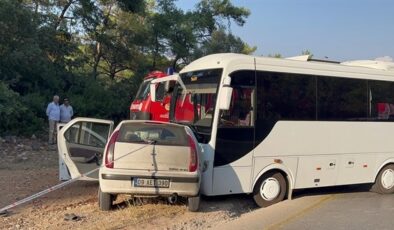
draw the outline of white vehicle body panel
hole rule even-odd
[[[67,167],[71,178],[81,177],[80,180],[98,180],[97,173],[89,175],[82,175],[89,171],[99,167],[100,166],[94,163],[82,165],[82,167],[78,167],[77,161],[71,157],[69,149],[70,146],[79,146],[82,152],[84,148],[88,149],[91,148],[95,148],[102,152],[104,150],[104,146],[99,148],[88,146],[79,145],[68,141],[65,136],[65,132],[66,133],[76,125],[85,122],[84,124],[95,124],[104,125],[108,126],[108,132],[104,133],[108,136],[104,137],[96,132],[90,129],[86,125],[82,126],[82,124],[79,129],[87,136],[82,138],[95,138],[103,144],[105,145],[107,138],[113,129],[113,121],[91,118],[75,118],[63,126],[59,131],[57,135],[58,145],[58,149],[59,157],[64,163]]]
[[[60,152],[58,148],[59,162],[59,181],[66,181],[70,179],[71,179],[71,177],[69,173],[66,165],[62,157],[60,157]],[[65,123],[58,123],[57,128],[57,132],[58,134],[60,130],[63,126],[64,128]]]
[[[208,144],[202,144],[203,148],[204,163],[208,166],[203,172],[202,194],[211,195],[218,195],[236,193],[251,193],[259,177],[269,170],[280,170],[286,174],[290,189],[316,187],[374,182],[379,170],[388,163],[394,163],[394,143],[392,139],[394,132],[394,123],[386,122],[362,122],[288,121],[278,121],[264,141],[243,157],[225,166],[214,167],[213,163],[217,130],[219,109],[216,105],[211,138]],[[394,72],[380,68],[353,66],[343,64],[325,63],[273,58],[255,57],[239,54],[214,54],[199,59],[183,68],[180,74],[197,70],[223,68],[223,78],[236,70],[254,70],[335,77],[373,80],[394,81]],[[221,81],[219,92],[223,86]],[[282,163],[275,163],[278,159]]]

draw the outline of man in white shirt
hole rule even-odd
[[[59,122],[60,118],[59,98],[59,96],[55,95],[52,102],[48,104],[46,111],[46,115],[48,116],[49,126],[49,144],[54,144],[55,140],[57,122]]]
[[[64,98],[63,103],[60,107],[60,119],[61,123],[66,123],[70,121],[73,115],[73,109],[69,102],[68,98]]]

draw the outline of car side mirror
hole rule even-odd
[[[229,110],[231,102],[233,88],[231,86],[231,77],[227,76],[226,76],[224,80],[223,86],[220,90],[219,95],[219,109],[224,110]]]

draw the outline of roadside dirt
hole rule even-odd
[[[203,197],[200,210],[196,213],[188,212],[183,200],[175,205],[169,205],[165,199],[152,199],[132,200],[126,196],[119,196],[116,201],[116,208],[109,212],[103,212],[98,209],[97,200],[97,194],[98,182],[78,181],[68,186],[48,194],[43,197],[11,210],[7,217],[0,217],[0,229],[177,229],[203,229],[210,228],[229,221],[255,209],[255,205],[250,197],[245,195],[213,197]],[[59,183],[58,176],[58,156],[54,146],[49,146],[35,139],[8,138],[0,140],[0,208]],[[78,221],[65,221],[66,214],[74,214],[79,217]]]

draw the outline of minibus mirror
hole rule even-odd
[[[156,84],[154,83],[150,83],[150,94],[151,100],[152,102],[156,102]]]
[[[229,110],[231,102],[232,94],[233,89],[230,84],[231,84],[231,77],[227,76],[224,80],[223,86],[220,91],[219,100],[219,109],[224,110]]]

